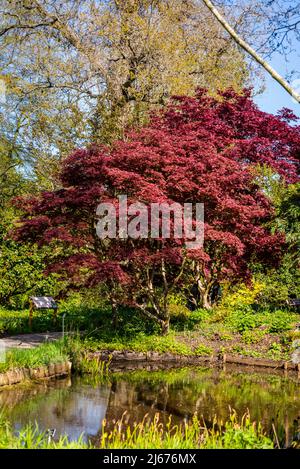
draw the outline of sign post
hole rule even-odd
[[[53,297],[47,297],[43,296],[45,297],[30,297],[29,321],[29,323],[30,331],[32,328],[33,314],[33,310],[36,309],[52,309],[53,311],[53,320],[55,324],[57,317],[57,313],[58,307]]]

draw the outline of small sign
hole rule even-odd
[[[35,308],[40,309],[56,309],[58,308],[56,303],[54,299],[51,297],[30,297],[30,299],[35,307]]]

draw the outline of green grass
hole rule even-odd
[[[101,382],[105,380],[109,380],[109,374],[110,360],[106,362],[99,359],[99,357],[92,357],[92,358],[88,356],[88,352],[84,351],[76,355],[70,353],[72,356],[72,364],[73,370],[76,374],[83,375],[87,375],[85,374],[91,375],[97,380]]]
[[[43,332],[58,331],[62,330],[63,317],[64,315],[64,325],[66,330],[90,330],[108,323],[110,319],[110,310],[98,307],[93,308],[84,306],[75,308],[74,306],[68,308],[68,305],[61,304],[59,307],[56,320],[54,322],[53,310],[47,310],[34,311],[33,316],[32,327],[29,326],[29,309],[19,310],[11,310],[0,307],[0,335],[10,335],[34,332]]]
[[[86,338],[82,343],[84,347],[91,351],[95,351],[103,349],[108,350],[124,350],[140,352],[147,352],[154,351],[158,353],[169,353],[186,356],[193,355],[194,353],[190,347],[178,341],[174,332],[170,332],[167,336],[151,335],[147,335],[143,333],[139,333],[135,337],[129,338],[125,336],[119,336],[103,338],[99,337],[90,338]],[[205,354],[207,354],[207,350],[204,350]]]
[[[299,317],[293,313],[282,311],[260,313],[248,311],[245,317],[241,311],[235,311],[224,322],[212,322],[213,312],[208,316],[195,314],[195,317],[200,316],[200,324],[194,323],[192,331],[189,327],[183,330],[173,324],[168,336],[161,336],[159,332],[154,329],[137,315],[133,315],[131,319],[126,314],[120,317],[118,329],[113,329],[109,323],[103,325],[86,334],[81,341],[80,347],[87,351],[110,350],[143,352],[170,353],[183,356],[208,356],[212,354],[214,349],[231,353],[235,353],[258,358],[267,356],[276,360],[289,358],[291,344],[293,339],[292,330],[296,321]],[[270,344],[280,342],[282,346],[272,347],[269,351]]]
[[[4,372],[8,370],[20,368],[33,368],[54,363],[65,362],[68,358],[67,350],[66,352],[61,341],[55,341],[57,342],[45,343],[38,347],[30,349],[11,349],[6,352],[4,362],[0,363],[0,372]]]
[[[245,415],[239,423],[235,413],[232,413],[230,420],[223,424],[223,422],[215,422],[212,428],[208,429],[195,415],[191,422],[178,425],[173,425],[170,417],[166,427],[159,421],[159,413],[151,422],[146,417],[132,428],[127,427],[121,419],[110,432],[105,432],[105,421],[100,444],[100,448],[117,449],[197,449],[269,449],[274,448],[273,442],[263,433],[261,426],[251,422],[249,415]]]
[[[81,437],[76,442],[72,442],[65,436],[60,437],[57,442],[51,441],[47,432],[41,432],[37,426],[38,425],[29,425],[22,429],[16,435],[12,430],[8,422],[4,420],[0,421],[0,449],[86,449],[90,447],[90,445],[84,443]]]
[[[108,449],[235,449],[273,449],[274,445],[271,439],[265,435],[260,424],[257,425],[251,421],[249,415],[245,415],[239,422],[236,413],[232,413],[230,418],[226,423],[216,422],[210,430],[195,416],[191,422],[178,425],[173,425],[171,417],[166,426],[159,420],[159,413],[150,421],[146,415],[142,421],[130,428],[124,421],[124,414],[121,420],[116,422],[112,430],[107,430],[106,422],[104,421],[100,438],[98,443],[93,448]],[[8,448],[17,449],[57,449],[66,448],[70,449],[83,448],[81,449],[92,448],[91,444],[84,443],[82,437],[74,442],[69,441],[67,437],[61,436],[57,441],[53,441],[46,432],[40,432],[37,426],[29,425],[15,434],[8,423],[0,419],[0,449]]]

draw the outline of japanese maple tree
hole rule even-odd
[[[168,331],[169,323],[168,299],[170,292],[185,288],[191,293],[196,286],[198,306],[211,307],[210,292],[214,286],[225,280],[233,281],[251,279],[249,264],[255,260],[275,263],[279,261],[284,240],[281,234],[268,232],[267,225],[273,216],[272,205],[255,180],[255,166],[268,165],[287,183],[297,181],[300,147],[300,127],[289,122],[296,118],[286,109],[276,116],[261,112],[253,102],[248,91],[241,97],[230,90],[220,94],[217,98],[210,97],[205,90],[198,90],[195,97],[175,97],[170,105],[161,113],[153,116],[148,127],[128,132],[125,140],[118,141],[110,148],[93,146],[77,150],[63,162],[60,190],[41,193],[39,197],[21,198],[17,202],[25,213],[15,233],[17,239],[41,243],[53,243],[57,254],[56,263],[49,265],[49,270],[58,271],[70,280],[70,285],[91,285],[106,284],[108,294],[114,306],[120,302],[132,305],[159,323],[164,334]],[[96,209],[100,202],[109,202],[118,207],[118,196],[126,194],[129,202],[142,202],[148,206],[154,202],[179,203],[204,203],[205,215],[205,238],[203,248],[187,249],[184,240],[172,236],[168,239],[148,237],[101,239],[97,236],[95,227],[97,222]]]

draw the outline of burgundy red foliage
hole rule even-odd
[[[241,97],[230,90],[221,94],[218,99],[208,96],[205,90],[198,90],[195,97],[175,97],[167,109],[153,117],[149,126],[128,133],[124,141],[117,141],[112,148],[98,147],[77,150],[64,161],[61,173],[61,189],[50,192],[43,192],[40,196],[20,199],[16,202],[24,211],[22,222],[15,235],[18,239],[41,243],[54,243],[58,250],[57,263],[48,267],[63,273],[80,284],[91,285],[106,282],[112,295],[114,289],[123,288],[123,300],[141,309],[145,314],[158,320],[166,331],[168,321],[167,298],[171,289],[197,285],[201,305],[209,306],[209,293],[212,287],[226,279],[232,281],[250,278],[249,264],[254,260],[276,263],[280,257],[283,240],[281,234],[270,234],[265,225],[273,216],[272,206],[253,177],[253,169],[257,164],[269,166],[289,183],[298,179],[300,144],[300,126],[293,122],[294,116],[286,109],[278,117],[260,111],[253,102],[248,91]],[[201,202],[205,203],[205,241],[203,249],[186,251],[183,241],[174,239],[166,240],[137,239],[101,241],[95,236],[96,208],[99,202],[116,202],[117,195],[126,194],[129,202],[166,202],[170,203]]]

